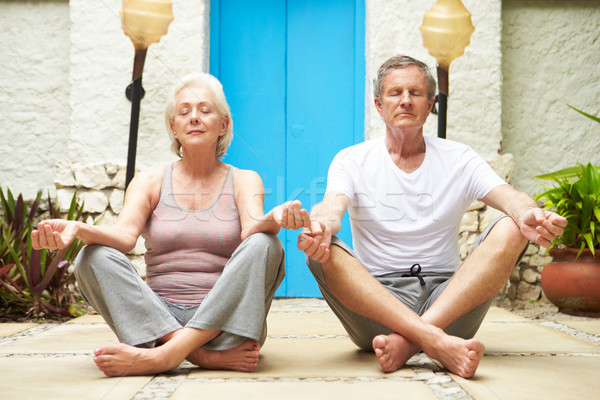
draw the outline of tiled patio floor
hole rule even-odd
[[[600,320],[570,317],[551,321],[529,320],[499,308],[491,310],[477,336],[486,344],[486,353],[474,378],[466,380],[444,371],[423,354],[413,357],[405,368],[390,374],[382,373],[375,356],[356,349],[337,320],[321,299],[276,299],[269,316],[269,338],[263,348],[258,368],[252,373],[205,371],[184,363],[172,373],[144,377],[106,378],[93,364],[91,351],[95,346],[117,341],[99,316],[86,316],[61,324],[0,324],[0,399],[241,399],[475,399],[479,400],[558,399],[583,400],[600,398]]]

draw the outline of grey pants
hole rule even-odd
[[[249,339],[256,340],[262,346],[267,336],[266,319],[276,290],[285,276],[284,253],[281,243],[274,235],[259,233],[249,237],[236,249],[213,288],[199,306],[168,303],[159,297],[141,278],[135,268],[124,254],[110,247],[95,245],[85,246],[77,256],[75,274],[82,296],[105,320],[121,342],[139,347],[153,347],[158,338],[183,327],[224,331],[219,336],[202,347],[211,350],[224,350],[233,348]]]
[[[418,277],[400,273],[392,273],[373,277],[409,308],[420,316],[434,303],[452,278],[453,273],[419,273],[426,285],[422,285]],[[389,334],[393,331],[387,327],[354,312],[341,303],[329,289],[326,284],[321,264],[307,257],[307,263],[318,284],[321,293],[348,333],[351,340],[360,348],[367,351],[372,351],[372,341],[375,336],[382,334]],[[493,300],[493,297],[479,305],[447,327],[445,332],[451,335],[466,338],[472,338],[479,328]],[[332,237],[332,244],[337,245],[354,257],[353,250],[337,237]],[[497,221],[494,221],[480,236],[475,244],[473,249],[477,247],[485,238]]]

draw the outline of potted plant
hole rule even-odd
[[[554,260],[543,268],[541,279],[542,289],[549,300],[558,307],[561,312],[570,314],[600,316],[600,167],[588,163],[587,165],[579,164],[547,174],[536,176],[538,179],[554,181],[554,186],[545,186],[545,191],[535,196],[535,200],[542,200],[544,209],[549,209],[566,218],[568,222],[563,234],[554,241],[549,251]],[[585,113],[573,107],[568,106],[599,123],[600,118]]]

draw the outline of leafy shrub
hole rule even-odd
[[[554,181],[555,186],[551,187],[544,186],[545,191],[533,197],[537,200],[544,200],[544,209],[549,209],[566,218],[568,222],[563,234],[554,241],[553,246],[557,244],[565,248],[574,248],[579,250],[577,257],[587,248],[595,255],[596,250],[600,249],[600,167],[591,164],[583,165],[579,163],[574,166],[535,177],[539,179]],[[570,105],[568,106],[593,121],[600,123],[600,118],[586,113]]]
[[[5,315],[21,315],[37,317],[48,314],[58,314],[69,316],[77,313],[78,295],[71,289],[75,283],[74,274],[67,269],[83,246],[82,241],[76,240],[64,249],[53,251],[46,249],[38,250],[32,249],[31,232],[36,226],[36,220],[39,216],[42,193],[38,191],[36,198],[29,204],[24,201],[21,193],[16,199],[8,188],[6,193],[0,188],[1,213],[0,218],[0,311]],[[82,212],[83,205],[78,205],[74,194],[68,211],[65,216],[54,206],[49,196],[47,198],[49,218],[65,218],[71,220],[81,220],[85,217]]]
[[[585,165],[582,164],[543,175],[537,176],[538,179],[552,180],[557,184],[553,187],[546,187],[545,191],[535,196],[536,200],[544,199],[544,208],[552,210],[567,219],[568,225],[564,229],[563,235],[557,238],[554,243],[566,248],[575,248],[579,250],[578,256],[588,247],[593,255],[600,246],[600,168],[589,163]]]

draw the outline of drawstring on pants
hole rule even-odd
[[[425,286],[425,282],[423,278],[420,274],[421,270],[421,266],[417,263],[411,266],[410,273],[401,275],[401,277],[417,277],[419,280],[421,286]]]

